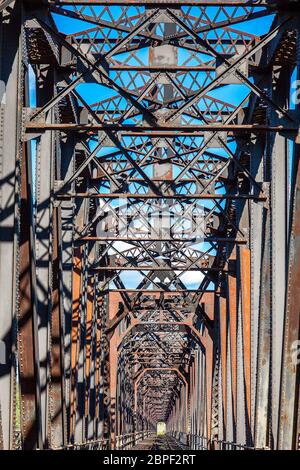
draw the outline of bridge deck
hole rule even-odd
[[[139,442],[136,446],[134,446],[132,450],[185,450],[189,448],[174,438],[167,436],[153,436]]]

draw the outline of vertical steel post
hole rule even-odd
[[[60,230],[60,212],[59,208],[55,207],[53,213],[52,255],[52,297],[51,301],[52,309],[50,323],[51,342],[50,359],[50,383],[49,396],[50,418],[50,428],[49,443],[52,448],[59,448],[65,445],[65,436],[64,432],[65,426],[65,388],[63,366],[63,335],[62,318],[60,294],[59,252]]]
[[[41,407],[43,442],[43,446],[47,448],[48,444],[49,406],[49,369],[50,331],[51,303],[51,289],[50,285],[51,273],[52,229],[52,216],[53,212],[52,203],[52,194],[54,178],[54,134],[50,131],[46,131],[39,139],[36,158],[36,266],[37,288],[37,310],[38,314],[40,375],[41,391]],[[40,65],[40,80],[37,89],[37,106],[43,106],[54,94],[54,76],[53,69],[48,65]],[[47,114],[46,121],[50,124],[54,119],[54,111],[50,110]]]
[[[300,371],[299,360],[300,328],[299,301],[300,303],[300,286],[299,282],[300,276],[300,162],[300,148],[299,143],[294,143],[293,150],[293,162],[291,186],[291,217],[290,226],[288,258],[287,291],[285,302],[285,308],[283,350],[280,390],[279,413],[278,444],[278,449],[298,449],[300,432],[299,405],[300,401],[299,394]],[[299,84],[300,74],[300,32],[298,26],[297,35],[297,78]],[[300,106],[298,102],[295,107],[299,115]]]
[[[22,94],[24,93],[22,77],[21,60],[21,49],[22,45],[21,32],[22,11],[21,2],[15,2],[9,11],[5,10],[0,13],[0,82],[3,87],[0,106],[0,178],[1,182],[0,195],[0,281],[1,301],[2,305],[0,319],[0,342],[2,354],[0,365],[0,445],[5,449],[12,449],[14,440],[15,404],[15,387],[16,371],[15,366],[17,290],[18,276],[18,253],[19,193],[20,149],[21,115]]]

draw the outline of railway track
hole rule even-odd
[[[147,438],[143,441],[139,442],[132,450],[186,450],[188,446],[186,446],[175,439],[175,438],[167,436],[155,436]]]

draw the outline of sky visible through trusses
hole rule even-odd
[[[227,102],[236,107],[248,96],[249,90],[245,84],[229,84],[213,89],[210,93],[211,97]],[[109,98],[116,97],[117,93],[106,86],[95,83],[85,83],[77,86],[75,91],[90,105]],[[67,35],[76,34],[80,39],[80,32],[88,29],[95,30],[92,34],[97,35],[96,24],[85,21],[81,21],[57,14],[52,14],[58,31]],[[270,32],[274,16],[270,15],[233,25],[233,30],[237,30],[259,37]],[[134,58],[127,60],[128,53],[124,52],[116,55],[117,59],[129,65],[149,65],[149,48],[145,47],[137,51]],[[80,12],[92,16],[92,9],[94,15],[101,16],[101,20],[110,22],[112,17],[116,20],[122,13],[122,7],[112,6],[110,10],[111,17],[108,13],[101,14],[105,7],[87,6]],[[178,65],[195,66],[200,62],[207,63],[214,58],[209,54],[198,54],[198,57],[193,57],[189,60],[186,50],[178,47]],[[185,285],[191,289],[198,288],[203,276],[200,272],[186,272],[181,278]],[[125,272],[119,275],[127,288],[136,288],[142,279],[141,275],[135,272]],[[221,13],[219,7],[207,7],[207,12],[212,20],[222,21],[226,19],[225,15]],[[31,106],[35,107],[35,84],[33,72],[30,76],[30,94]],[[112,29],[105,28],[101,30],[112,39],[119,38],[118,33]],[[128,16],[135,15],[138,10],[143,12],[144,7],[133,7],[127,9]],[[97,155],[99,158],[112,152],[113,148],[103,147]],[[209,149],[224,158],[228,157],[225,150],[220,148]],[[210,248],[204,241],[193,247],[202,251]],[[190,14],[196,17],[199,11],[199,7],[188,8]],[[228,146],[233,153],[236,149],[236,145],[233,139],[228,141]],[[126,249],[126,243],[116,242],[119,250]],[[227,7],[227,11],[236,10],[235,16],[239,16],[239,9],[235,7]],[[215,192],[220,194],[224,193],[224,187],[220,185]],[[147,176],[152,177],[152,167],[145,169]],[[174,178],[178,175],[181,170],[174,165]],[[103,46],[102,53],[108,52],[109,44]],[[213,202],[206,201],[205,206],[211,209]],[[219,32],[215,30],[208,33],[208,38]],[[128,119],[124,124],[134,124],[133,119]],[[114,80],[116,72],[110,70],[110,75]],[[139,84],[138,79],[133,83],[143,86],[142,77]],[[89,146],[92,151],[96,143],[90,142]],[[100,192],[109,192],[109,188],[102,188]],[[73,10],[72,6],[65,6],[65,10]],[[33,154],[35,154],[35,143],[32,142]],[[188,86],[193,90],[192,78]],[[186,11],[188,7],[182,7],[182,11]],[[197,119],[191,123],[197,125]],[[225,202],[220,202],[221,206],[224,207]],[[201,144],[201,138],[199,138],[199,147]],[[203,87],[205,78],[203,73]],[[258,7],[257,11],[263,10]],[[213,250],[210,254],[214,254]]]

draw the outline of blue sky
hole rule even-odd
[[[235,84],[222,86],[209,92],[210,96],[227,102],[235,106],[239,105],[250,91],[244,84]],[[80,84],[76,90],[89,105],[106,99],[118,96],[117,92],[105,86],[94,83]],[[80,32],[96,26],[95,24],[68,18],[54,13],[53,17],[59,31],[65,34],[79,33],[77,38],[80,38]],[[233,30],[240,30],[247,34],[253,34],[260,36],[267,33],[270,29],[274,17],[270,15],[259,19],[233,25]],[[178,54],[178,65],[185,64],[191,66],[215,60],[212,55],[199,53],[187,62],[187,52],[180,47]],[[117,54],[114,58],[132,65],[142,63],[146,65],[149,63],[149,48],[144,48],[136,53],[136,58],[128,60],[128,53]],[[185,77],[184,85],[192,91],[197,91],[198,85],[205,86],[214,76],[208,77],[204,72],[201,76],[198,72],[197,83],[193,84],[192,75]],[[121,278],[128,288],[136,288],[142,277],[136,273],[128,272],[122,272]],[[189,288],[197,288],[203,277],[201,273],[190,272],[181,277]],[[87,15],[92,15],[92,11],[103,20],[111,21],[110,15],[101,7],[86,7],[80,11]],[[208,7],[206,10],[215,21],[222,21],[227,18],[218,7]],[[35,108],[35,83],[34,74],[30,70],[30,105]],[[121,7],[111,7],[110,12],[115,19],[120,17],[123,11]],[[100,159],[116,149],[110,147],[105,147],[97,154]],[[209,150],[217,155],[228,157],[227,151],[220,148],[210,148]],[[128,16],[134,15],[138,12],[144,11],[143,7],[132,7],[127,10]],[[147,79],[147,75],[142,81],[142,75],[132,84],[132,88],[143,85]],[[222,30],[208,32],[207,38],[211,39],[221,34]],[[227,8],[228,12],[236,10],[236,17],[244,13],[243,8]],[[114,30],[102,30],[112,38],[117,38],[118,34]],[[116,72],[110,70],[110,77],[118,83],[119,79]],[[189,9],[190,14],[197,16],[199,12],[197,6]],[[153,172],[152,165],[144,170],[151,179]],[[235,142],[227,142],[231,152],[235,151],[236,146]],[[204,251],[208,248],[206,243],[194,247]],[[174,176],[176,177],[182,170],[174,165]],[[127,105],[126,100],[122,98],[119,105],[125,109]],[[220,184],[215,190],[220,194],[224,193],[224,189]],[[214,207],[213,202],[206,202],[205,206],[209,209]],[[122,77],[125,83],[130,79],[124,71]],[[35,141],[32,141],[33,155],[35,155]],[[200,101],[199,106],[201,110],[206,103]],[[190,124],[197,124],[198,120],[192,119]],[[35,157],[33,157],[33,171],[35,171]],[[89,146],[92,150],[95,143],[91,142]],[[102,193],[110,189],[101,188]],[[101,51],[108,52],[108,46]],[[219,207],[224,207],[225,203],[221,202]],[[131,118],[126,123],[134,123]],[[201,146],[201,138],[199,138],[198,146]],[[72,10],[72,6],[63,8]],[[135,25],[137,20],[133,20],[132,24]],[[187,7],[182,9],[187,12]],[[123,33],[124,38],[128,33]],[[257,11],[263,10],[257,7]],[[133,152],[131,157],[135,158]],[[159,34],[159,27],[156,34]],[[232,33],[233,38],[236,33]],[[185,143],[189,143],[187,138]],[[92,36],[98,33],[94,32]],[[190,158],[194,157],[193,153]]]

